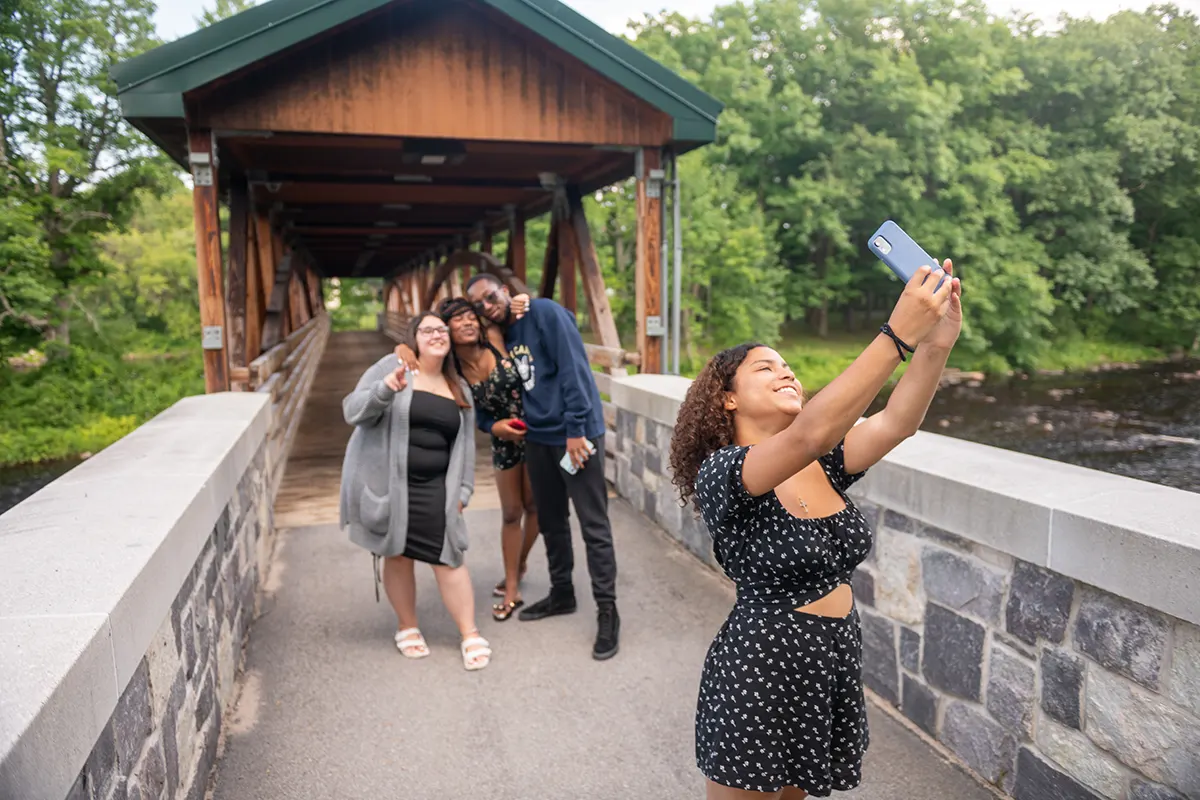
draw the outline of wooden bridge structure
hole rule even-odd
[[[576,311],[577,283],[581,281],[598,364],[617,370],[633,363],[646,372],[662,372],[664,221],[667,169],[677,156],[713,140],[721,104],[661,65],[555,0],[272,0],[117,66],[114,72],[124,116],[192,175],[206,391],[270,391],[277,402],[280,446],[285,452],[329,331],[321,279],[367,277],[384,279],[382,327],[394,329],[406,316],[457,290],[471,271],[492,271],[521,291],[526,277],[526,221],[549,213],[552,225],[537,293]],[[622,338],[614,320],[582,199],[589,193],[637,177],[637,336]],[[503,263],[491,255],[493,239],[507,238]]]

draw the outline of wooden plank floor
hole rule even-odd
[[[345,423],[342,414],[342,400],[354,387],[364,371],[394,346],[383,334],[372,331],[333,332],[328,343],[308,399],[275,505],[275,523],[278,528],[295,528],[337,523],[339,514],[339,489],[343,456],[352,428]],[[471,508],[498,508],[498,503],[486,436],[479,435],[477,441],[476,493]]]

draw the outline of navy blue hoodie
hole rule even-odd
[[[535,298],[524,318],[508,326],[505,333],[506,346],[523,380],[524,421],[529,428],[525,438],[531,442],[552,446],[564,446],[567,438],[582,437],[595,441],[605,430],[601,401],[575,319],[565,308],[548,298]],[[489,432],[496,420],[476,407],[477,424],[482,431]]]

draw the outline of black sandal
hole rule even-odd
[[[515,611],[525,605],[524,600],[518,600],[508,603],[497,603],[492,606],[492,616],[495,621],[502,622],[510,618]]]

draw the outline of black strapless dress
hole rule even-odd
[[[458,406],[453,400],[424,391],[414,391],[411,404],[408,458],[408,524],[404,557],[432,564],[441,564],[446,526],[446,506],[447,500],[446,477],[452,448],[462,420]]]

